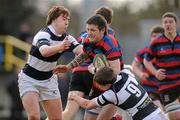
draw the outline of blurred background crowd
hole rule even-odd
[[[67,32],[77,37],[78,37],[81,32],[85,30],[85,23],[88,18],[93,14],[95,9],[102,6],[107,6],[113,9],[114,13],[112,24],[111,26],[116,32],[117,37],[122,47],[123,55],[124,60],[126,64],[131,64],[132,61],[137,50],[145,46],[149,40],[150,28],[154,25],[161,24],[161,17],[165,12],[170,11],[176,13],[180,19],[180,0],[113,0],[12,0],[0,0],[0,120],[23,120],[26,116],[23,112],[23,110],[19,96],[17,85],[17,75],[20,69],[23,65],[26,60],[29,49],[35,33],[41,28],[45,25],[45,21],[47,12],[51,6],[56,5],[62,5],[66,7],[70,10],[71,14],[71,18],[69,27]],[[67,94],[68,90],[68,84],[70,79],[71,73],[68,73],[60,75],[59,80],[63,86],[60,86],[61,96],[62,94],[63,108],[66,103]],[[59,64],[65,64],[69,62],[73,57],[72,53],[67,53],[59,60]],[[178,27],[178,31],[180,31],[180,27]]]

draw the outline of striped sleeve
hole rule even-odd
[[[116,103],[117,101],[115,95],[115,93],[111,90],[109,90],[103,93],[103,94],[96,98],[96,104],[99,106],[104,106],[108,104],[118,104]]]
[[[37,33],[34,38],[33,43],[32,45],[37,46],[39,48],[43,45],[48,45],[49,47],[50,43],[50,36],[47,32],[43,32],[41,31]]]

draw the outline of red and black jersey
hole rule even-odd
[[[119,46],[117,41],[114,36],[109,35],[105,35],[102,39],[102,40],[96,43],[91,43],[89,39],[89,38],[84,39],[83,45],[83,49],[86,54],[88,54],[89,57],[91,61],[92,62],[95,56],[95,55],[100,53],[104,54],[109,61],[116,60],[116,59],[120,59],[122,55],[120,46]]]
[[[166,70],[165,73],[167,76],[165,79],[160,81],[159,84],[159,90],[163,90],[168,89],[173,87],[178,86],[180,85],[180,36],[178,33],[177,35],[174,39],[173,41],[169,40],[164,34],[159,37],[151,42],[148,50],[148,54],[146,55],[146,59],[147,61],[151,61],[152,59],[156,58],[156,62],[155,65],[156,69],[160,69],[161,68]]]
[[[151,72],[147,70],[143,62],[143,61],[145,57],[146,52],[147,54],[148,48],[149,47],[146,47],[138,51],[135,57],[135,60],[139,62],[142,66],[143,72],[147,73],[149,76],[147,79],[140,80],[140,82],[144,89],[149,93],[158,93],[158,81],[155,76],[151,74]],[[154,64],[155,60],[155,58],[153,61]]]

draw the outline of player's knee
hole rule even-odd
[[[75,113],[70,111],[69,109],[65,109],[67,110],[63,111],[62,115],[62,119],[65,120],[71,120],[75,115]]]
[[[28,116],[28,120],[40,120],[40,116],[35,114],[30,115]]]
[[[56,117],[51,118],[53,119],[48,119],[51,120],[62,120],[62,118]]]
[[[169,112],[168,114],[169,120],[180,120],[180,111],[176,112]]]

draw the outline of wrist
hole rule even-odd
[[[68,64],[67,67],[68,70],[72,70],[74,68],[72,66]]]

